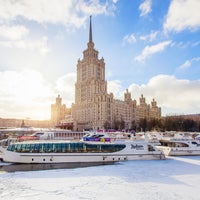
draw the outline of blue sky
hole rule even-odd
[[[0,102],[0,117],[13,118],[50,119],[50,105],[55,102],[56,95],[60,94],[68,108],[74,101],[74,94],[76,78],[76,68],[77,60],[82,58],[82,52],[86,49],[89,36],[89,16],[92,15],[93,40],[96,48],[99,52],[99,58],[103,57],[106,64],[106,79],[108,83],[108,93],[113,92],[116,99],[123,99],[123,93],[128,88],[137,103],[142,93],[149,104],[154,97],[162,110],[162,115],[179,114],[192,114],[200,113],[200,4],[200,0],[92,0],[36,0],[32,1],[22,0],[0,0]]]

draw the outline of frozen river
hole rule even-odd
[[[195,157],[171,157],[165,160],[139,161],[134,161],[122,162],[111,165],[98,166],[78,168],[59,169],[32,171],[18,171],[12,172],[0,171],[0,199],[5,200],[39,200],[43,199],[54,200],[79,200],[77,199],[86,200],[135,200],[200,200],[200,156]]]

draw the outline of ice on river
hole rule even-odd
[[[165,160],[137,161],[131,161],[116,163],[112,165],[106,165],[89,167],[65,169],[44,170],[36,171],[22,171],[10,172],[0,171],[0,199],[5,200],[39,200],[43,199],[54,200],[79,200],[77,199],[86,200],[135,200],[133,199],[142,200],[189,200],[200,200],[200,156],[190,157],[170,157]]]

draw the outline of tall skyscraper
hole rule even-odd
[[[75,103],[72,108],[72,114],[74,121],[74,126],[79,129],[84,128],[93,128],[95,129],[102,128],[106,120],[110,121],[111,115],[111,110],[108,106],[109,102],[113,101],[113,95],[107,95],[107,83],[105,80],[105,63],[103,58],[99,59],[98,56],[99,52],[95,49],[94,50],[94,45],[92,35],[92,22],[90,16],[89,40],[87,44],[87,49],[83,51],[83,60],[78,59],[77,70],[77,80],[75,86]]]
[[[87,44],[87,49],[83,51],[83,59],[78,59],[77,68],[77,79],[75,85],[75,102],[71,108],[71,115],[73,120],[73,124],[74,130],[91,129],[99,129],[118,128],[122,129],[124,128],[128,129],[132,128],[133,122],[137,122],[140,118],[148,118],[152,116],[156,118],[161,118],[161,110],[156,104],[154,99],[152,104],[153,108],[153,114],[151,114],[151,105],[147,105],[143,96],[140,99],[140,104],[138,107],[136,100],[132,100],[131,94],[127,89],[124,95],[124,101],[114,99],[113,93],[107,94],[107,82],[105,79],[105,63],[103,58],[99,59],[98,54],[100,53],[94,48],[94,44],[92,34],[92,19],[90,15],[89,40]],[[55,108],[54,111],[55,114]]]

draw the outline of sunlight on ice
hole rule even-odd
[[[4,200],[35,200],[44,199],[53,200],[57,199],[62,200],[72,200],[83,199],[94,200],[107,199],[111,200],[132,199],[144,200],[149,199],[158,200],[189,200],[199,200],[199,187],[198,187],[200,178],[199,167],[200,156],[196,157],[178,157],[174,158],[170,157],[166,160],[158,161],[153,160],[149,161],[132,161],[124,162],[112,165],[81,168],[69,169],[63,169],[39,171],[7,173],[1,172],[0,175],[0,198]]]

